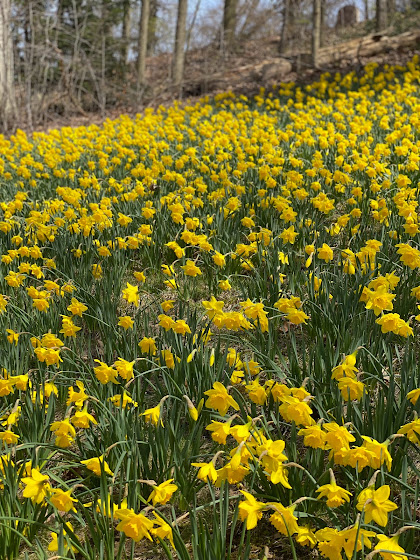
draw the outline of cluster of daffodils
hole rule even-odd
[[[378,555],[387,560],[420,557],[417,514],[420,431],[420,383],[417,340],[420,318],[419,174],[420,170],[420,64],[417,56],[404,67],[368,65],[362,75],[324,75],[309,85],[283,84],[250,98],[226,93],[182,107],[178,104],[94,125],[0,138],[0,559],[14,560],[26,550],[44,560],[45,531],[52,530],[49,550],[64,558],[132,558],[160,554],[187,559],[191,551],[214,550],[215,543],[226,543],[226,556],[244,558],[260,541],[253,530],[259,524],[283,548],[277,556],[306,554],[304,546],[331,560],[357,560]]]
[[[358,551],[372,549],[374,537],[379,541],[373,550],[384,553],[383,558],[392,558],[385,553],[405,551],[398,543],[399,535],[409,529],[417,530],[415,526],[403,528],[391,537],[363,527],[373,522],[380,527],[386,527],[389,521],[388,514],[398,509],[398,505],[389,499],[391,490],[388,484],[377,487],[376,481],[379,474],[392,469],[392,458],[387,446],[399,435],[408,433],[405,425],[398,432],[383,443],[361,434],[362,445],[349,447],[356,440],[349,426],[320,420],[317,424],[311,416],[313,412],[308,403],[313,397],[302,387],[291,388],[283,384],[270,381],[263,387],[254,382],[245,386],[248,397],[252,402],[262,405],[271,396],[285,422],[302,427],[298,432],[298,436],[303,436],[303,447],[328,451],[329,464],[349,467],[359,473],[367,467],[375,473],[363,488],[356,495],[338,484],[333,469],[329,469],[330,483],[320,485],[303,465],[289,460],[285,453],[286,443],[283,439],[269,439],[266,426],[258,427],[263,415],[252,418],[248,416],[245,424],[239,413],[225,419],[229,409],[240,410],[239,404],[229,393],[225,386],[217,382],[206,392],[207,398],[205,406],[214,409],[223,417],[223,421],[214,420],[205,428],[210,432],[213,440],[228,449],[218,451],[209,462],[195,462],[191,465],[198,468],[197,478],[219,487],[224,483],[234,484],[243,483],[246,477],[252,478],[265,477],[271,484],[292,490],[288,475],[290,469],[301,469],[313,484],[311,495],[299,498],[289,506],[277,501],[261,502],[250,492],[241,490],[244,500],[239,502],[239,517],[246,525],[247,530],[254,529],[265,512],[270,512],[269,521],[276,530],[289,538],[293,537],[301,546],[316,547],[323,556],[332,560],[345,557],[351,560]],[[360,512],[352,525],[339,531],[336,527],[326,527],[316,530],[316,519],[309,524],[307,511],[299,512],[299,508],[307,500],[319,500],[332,510],[350,503],[354,495],[354,508]],[[357,350],[333,370],[333,379],[354,379]],[[406,396],[415,405],[420,397],[420,389],[415,389]],[[218,462],[222,462],[221,468],[216,468]]]

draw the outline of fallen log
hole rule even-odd
[[[339,62],[358,61],[363,58],[368,58],[389,52],[395,50],[403,50],[409,48],[415,48],[420,46],[420,29],[416,29],[396,36],[388,36],[384,34],[372,34],[359,39],[355,39],[336,45],[319,49],[318,65],[321,69],[325,67],[333,66]],[[298,70],[303,67],[311,67],[311,61],[309,53],[300,53],[292,58],[292,67],[294,71]]]
[[[274,57],[263,61],[255,65],[251,64],[231,69],[211,75],[204,75],[195,80],[188,81],[184,85],[184,95],[202,95],[213,91],[233,89],[244,84],[265,84],[269,82],[279,82],[286,78],[291,72],[297,72],[312,67],[312,58],[309,52],[304,52],[288,57]],[[361,65],[361,59],[366,59],[393,51],[398,51],[410,48],[420,48],[420,28],[393,36],[389,36],[385,34],[373,34],[363,37],[320,49],[318,59],[318,69],[326,70],[340,63],[357,62]]]

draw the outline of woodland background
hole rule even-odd
[[[156,106],[173,100],[232,88],[247,93],[275,81],[300,79],[314,70],[338,69],[344,65],[361,65],[367,56],[415,50],[420,40],[420,0],[364,0],[352,6],[351,19],[340,19],[339,10],[350,3],[337,0],[6,0],[0,0],[0,131],[10,132],[19,127],[29,130],[82,121],[100,119],[123,112],[134,113],[149,105]]]

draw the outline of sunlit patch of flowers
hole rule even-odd
[[[264,525],[264,534],[281,535],[282,556],[297,558],[306,550],[331,560],[381,557],[394,560],[420,556],[418,515],[420,423],[419,308],[420,67],[416,56],[405,68],[367,66],[363,74],[328,75],[309,85],[282,84],[251,99],[227,93],[180,108],[179,104],[91,126],[0,138],[0,267],[0,560],[18,558],[24,549],[42,559],[46,548],[58,558],[134,558],[147,549],[185,560],[200,549],[215,557],[251,558],[251,546],[262,547],[256,527]]]

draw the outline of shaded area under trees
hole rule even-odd
[[[3,0],[0,4],[0,88],[0,124],[3,130],[10,130],[18,125],[30,129],[48,122],[58,116],[98,114],[103,117],[111,110],[136,111],[149,102],[192,94],[201,94],[219,88],[235,86],[240,80],[263,83],[267,79],[281,79],[293,69],[313,65],[321,68],[328,64],[326,54],[333,44],[375,32],[385,36],[404,31],[409,16],[413,26],[420,17],[417,6],[402,0],[376,0],[374,5],[366,0],[364,12],[365,21],[346,27],[334,28],[338,7],[343,5],[333,0],[221,0],[213,9],[200,0],[115,0]],[[388,48],[381,40],[371,48]],[[334,47],[331,54],[345,52]],[[194,65],[197,60],[203,60],[198,69]]]

